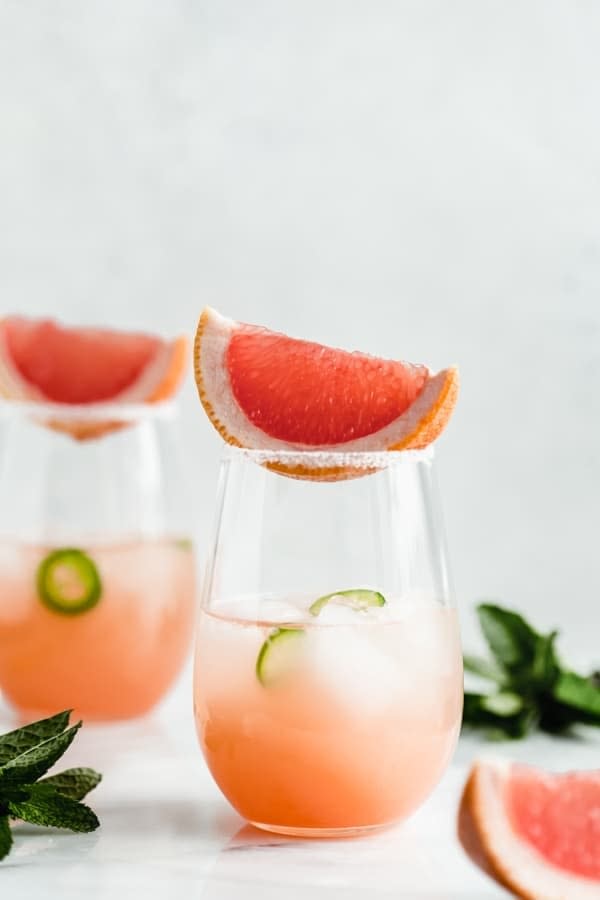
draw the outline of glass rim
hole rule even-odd
[[[252,449],[226,444],[221,456],[226,460],[245,457],[260,465],[280,465],[284,467],[301,467],[314,470],[331,468],[376,469],[388,468],[393,465],[424,463],[431,463],[435,457],[434,447],[430,445],[422,449],[348,451],[336,449],[327,450],[321,449]]]
[[[98,402],[86,404],[73,404],[39,401],[8,400],[0,398],[0,420],[15,418],[53,419],[68,422],[85,422],[108,421],[131,422],[174,417],[178,403],[173,398],[163,401],[143,403]]]

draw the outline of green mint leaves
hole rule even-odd
[[[90,768],[73,768],[39,780],[53,766],[69,747],[82,723],[69,727],[70,710],[58,714],[0,736],[0,860],[7,856],[11,849],[13,842],[9,819],[20,819],[35,825],[63,828],[76,832],[88,832],[96,829],[100,824],[94,812],[80,801],[101,781],[101,775]]]
[[[23,752],[30,750],[46,739],[53,737],[63,732],[69,723],[70,711],[64,711],[50,718],[39,721],[0,736],[0,767]]]
[[[83,799],[86,795],[98,785],[101,780],[102,776],[91,768],[73,768],[64,771],[56,775],[45,778],[40,784],[52,786],[62,795],[72,800],[79,801]]]
[[[597,672],[588,677],[577,674],[564,667],[557,656],[555,645],[558,632],[541,635],[519,614],[493,604],[483,603],[477,607],[479,624],[491,652],[492,659],[464,655],[464,670],[489,682],[491,690],[485,694],[465,691],[463,725],[470,728],[481,729],[492,739],[522,738],[536,728],[554,734],[564,732],[577,723],[600,726],[600,680]]]
[[[99,821],[91,809],[82,803],[68,798],[61,794],[52,785],[42,784],[30,785],[28,790],[8,802],[9,811],[12,816],[36,825],[64,828],[77,832],[90,832],[99,826]]]
[[[13,842],[11,830],[9,824],[8,816],[0,811],[0,860],[7,856],[11,849]]]

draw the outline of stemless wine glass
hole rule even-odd
[[[195,605],[195,568],[180,456],[173,403],[131,406],[95,404],[93,408],[10,402],[0,405],[0,693],[26,717],[71,708],[87,719],[106,720],[136,716],[146,712],[162,697],[179,671],[188,650]]]
[[[222,464],[215,539],[205,580],[198,627],[195,666],[195,716],[200,743],[211,772],[230,803],[252,824],[271,831],[299,836],[329,836],[357,834],[402,820],[421,804],[445,770],[458,736],[462,706],[462,666],[457,617],[453,606],[432,467],[432,451],[385,453],[276,453],[227,449]],[[303,478],[286,477],[282,472],[302,473]]]

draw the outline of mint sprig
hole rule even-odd
[[[86,795],[98,785],[102,778],[100,774],[93,769],[80,767],[66,770],[60,773],[43,779],[39,784],[53,786],[62,795],[70,799],[79,801],[83,799]]]
[[[42,778],[66,751],[81,726],[81,722],[69,727],[70,710],[30,724],[0,736],[0,861],[7,856],[13,846],[13,838],[9,822],[11,818],[42,826],[63,828],[76,832],[94,831],[100,824],[94,812],[80,801],[101,781],[101,775],[90,768],[74,768]]]
[[[562,664],[555,647],[558,632],[539,633],[518,613],[490,603],[481,603],[477,608],[479,623],[491,653],[491,659],[464,654],[465,670],[490,683],[490,690],[484,693],[465,691],[463,721],[464,727],[483,730],[488,737],[497,739],[520,738],[537,729],[554,734],[564,733],[578,723],[600,726],[600,680],[597,672],[587,676],[574,672]]]
[[[71,710],[60,713],[52,717],[35,722],[0,736],[0,767],[21,753],[31,749],[43,741],[64,731],[69,722]]]

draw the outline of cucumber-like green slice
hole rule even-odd
[[[76,548],[66,548],[53,551],[41,561],[37,569],[36,582],[38,595],[42,603],[50,610],[67,615],[77,615],[92,609],[99,601],[102,591],[102,585],[96,565],[86,553]]]
[[[293,668],[297,660],[305,635],[304,629],[298,628],[283,628],[275,628],[263,643],[259,652],[256,663],[256,672],[258,679],[263,686],[267,687],[282,681]]]
[[[350,589],[348,590],[338,591],[323,596],[314,601],[309,608],[309,612],[314,616],[318,615],[324,607],[330,603],[338,603],[357,610],[364,610],[371,607],[379,607],[384,606],[386,602],[384,597],[380,592],[367,589]]]

